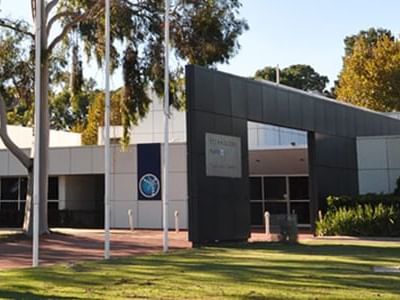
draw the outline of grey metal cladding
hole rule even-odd
[[[292,92],[289,92],[289,100],[288,105],[289,115],[288,117],[291,125],[296,128],[303,128],[303,124],[302,119],[303,121],[302,108],[302,100],[300,95],[296,93]]]
[[[276,93],[277,101],[277,111],[275,112],[277,116],[278,121],[280,125],[280,126],[289,127],[295,127],[291,124],[291,120],[289,118],[289,92],[285,90],[277,89],[277,95]]]
[[[191,118],[192,122],[190,122],[191,128],[188,132],[189,133],[187,139],[190,146],[190,151],[195,152],[200,154],[204,154],[205,145],[205,141],[203,135],[204,132],[215,132],[217,124],[216,125],[216,120],[221,118],[217,118],[216,115],[208,112],[198,111],[194,110],[189,113],[188,118]],[[218,122],[221,123],[221,121]]]
[[[314,131],[315,125],[315,116],[314,118],[315,110],[315,99],[311,97],[307,97],[307,95],[302,94],[298,94],[301,100],[301,105],[302,123],[302,127],[300,127],[304,130],[310,131]]]
[[[240,112],[241,108],[245,105],[247,105],[247,101],[244,101],[244,99],[247,99],[247,89],[246,85],[242,84],[241,79],[239,78],[233,77],[231,78],[230,78],[231,100],[231,108],[232,114],[237,115],[237,113],[239,117],[245,112]]]
[[[348,136],[348,127],[346,123],[346,112],[345,108],[341,106],[337,106],[335,115],[336,129],[336,133],[341,136]]]
[[[277,91],[275,87],[267,85],[263,85],[262,88],[262,97],[263,105],[262,103],[263,113],[263,121],[264,123],[277,124],[279,123],[279,117],[276,113],[276,112],[278,108],[278,100],[276,94]]]
[[[327,133],[330,134],[337,134],[336,113],[337,115],[338,106],[340,106],[336,103],[326,101],[328,102],[323,104],[323,108],[324,106],[325,124],[325,128]]]
[[[214,76],[209,76],[212,74],[210,70],[205,70],[202,72],[197,72],[196,73],[194,69],[190,76],[192,77],[196,76],[196,80],[194,80],[194,88],[192,101],[193,101],[190,108],[203,111],[210,111],[208,112],[214,111],[215,94],[214,93],[215,89],[214,88]]]
[[[230,78],[221,74],[217,73],[214,76],[214,96],[216,101],[213,101],[214,107],[213,112],[230,116],[232,115],[231,95],[232,91],[230,83]]]
[[[243,117],[246,118],[251,121],[258,122],[262,122],[263,120],[263,91],[262,87],[258,84],[251,82],[246,83],[247,101],[243,101],[245,98],[240,99],[236,97],[235,98],[236,101],[242,102],[242,105],[247,104],[247,116]]]

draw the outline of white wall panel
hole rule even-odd
[[[130,201],[112,201],[111,204],[112,213],[111,218],[111,226],[114,228],[129,228],[129,217],[128,212],[130,209],[133,210],[133,223],[135,228],[138,228],[137,207],[137,202],[132,200]]]
[[[7,151],[0,151],[0,175],[8,175],[8,170],[9,158],[8,160],[9,152]]]
[[[91,174],[92,172],[92,148],[90,147],[80,147],[78,148],[71,148],[71,174]]]
[[[135,174],[115,174],[113,175],[114,189],[114,195],[113,200],[132,200],[137,199],[137,175]]]
[[[168,191],[169,199],[174,200],[182,200],[187,199],[187,177],[186,173],[169,173],[169,184],[170,186]]]
[[[170,146],[169,157],[170,171],[173,172],[186,172],[187,168],[187,151],[186,144],[182,144],[178,145],[172,145]]]
[[[9,152],[8,160],[9,158],[8,167],[8,175],[15,176],[27,175],[27,171],[23,165],[19,162],[15,156],[10,153]],[[30,153],[27,151],[23,151],[27,154]]]
[[[161,201],[138,201],[138,226],[141,228],[158,228],[158,229],[162,228],[162,205]]]
[[[357,142],[358,164],[358,168],[362,170],[363,169],[383,169],[387,168],[387,156],[386,139],[381,139],[372,138],[370,139],[359,139]]]
[[[388,138],[387,141],[388,162],[388,164],[389,168],[396,168],[400,169],[400,138]]]
[[[96,147],[92,147],[92,157],[91,155],[92,163],[92,172],[95,174],[103,173],[104,175],[104,163],[105,159],[104,154],[104,148],[95,146]]]
[[[112,149],[112,150],[114,165],[113,172],[118,173],[136,173],[137,171],[136,162],[137,158],[136,147],[129,147],[125,150],[120,147],[121,146],[117,146]]]
[[[389,169],[389,190],[390,192],[394,192],[395,189],[397,186],[396,182],[398,178],[399,180],[400,174],[400,169]]]
[[[388,193],[389,191],[388,174],[387,170],[359,170],[359,188],[360,194],[373,193]]]
[[[56,175],[61,174],[69,174],[70,172],[71,161],[70,156],[70,149],[66,148],[60,148],[58,149],[51,149],[49,152],[49,173],[52,174]]]
[[[169,204],[169,219],[168,217],[169,223],[169,228],[173,229],[174,227],[175,229],[175,211],[179,211],[179,225],[180,229],[187,229],[188,227],[188,214],[187,201],[170,201]]]

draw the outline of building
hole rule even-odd
[[[315,172],[310,155],[310,133],[305,132],[314,129],[303,126],[293,126],[284,120],[263,124],[251,117],[246,123],[246,163],[242,163],[249,172],[244,178],[249,186],[246,201],[252,226],[263,226],[263,212],[267,210],[272,214],[298,214],[299,227],[312,228],[315,217],[315,207],[310,170]],[[121,128],[113,127],[111,131],[112,147],[111,188],[111,226],[116,229],[129,227],[128,210],[133,211],[135,228],[162,228],[161,178],[160,169],[163,159],[163,114],[161,102],[155,100],[147,117],[131,132],[131,144],[124,150],[117,143],[122,134]],[[100,127],[97,146],[81,146],[79,134],[52,131],[50,136],[49,179],[49,224],[56,226],[102,227],[104,210],[104,143],[102,129]],[[371,130],[371,137],[364,133],[356,138],[356,180],[349,183],[358,186],[353,189],[362,192],[392,192],[400,172],[400,161],[397,163],[396,149],[400,149],[400,138],[394,135],[377,135]],[[193,162],[188,161],[189,154],[187,137],[188,127],[187,113],[173,111],[170,132],[170,158],[169,225],[174,227],[174,212],[179,211],[181,228],[188,228],[190,223],[190,190],[195,185],[192,181],[198,175],[193,175]],[[26,171],[12,155],[3,146],[0,150],[0,226],[18,226],[22,220],[26,190]],[[315,101],[324,105],[335,105],[330,99],[266,83],[256,83],[233,76],[230,80],[249,82],[256,92],[259,84],[268,88],[272,86],[281,93],[288,92],[298,96],[301,101]],[[29,151],[32,144],[32,128],[9,127],[10,136],[21,147]],[[382,116],[385,123],[394,120],[396,129],[398,120]],[[349,106],[343,104],[337,104],[344,110]],[[221,179],[221,191],[225,185]],[[341,185],[336,181],[334,188]],[[332,143],[326,147],[336,147]],[[376,112],[372,116],[381,116]],[[339,191],[346,191],[346,186]],[[222,197],[229,198],[228,193]]]

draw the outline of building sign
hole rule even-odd
[[[161,148],[160,144],[138,144],[137,149],[137,164],[138,180],[137,184],[138,188],[138,200],[161,200]]]
[[[241,139],[238,137],[229,136],[216,134],[206,133],[206,175],[209,176],[223,177],[236,178],[241,178],[242,174],[241,149]]]

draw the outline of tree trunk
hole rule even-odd
[[[25,208],[24,221],[23,226],[23,230],[28,236],[32,236],[33,232],[33,223],[32,225],[33,219],[33,168],[32,169],[28,170],[27,185],[27,190]]]

